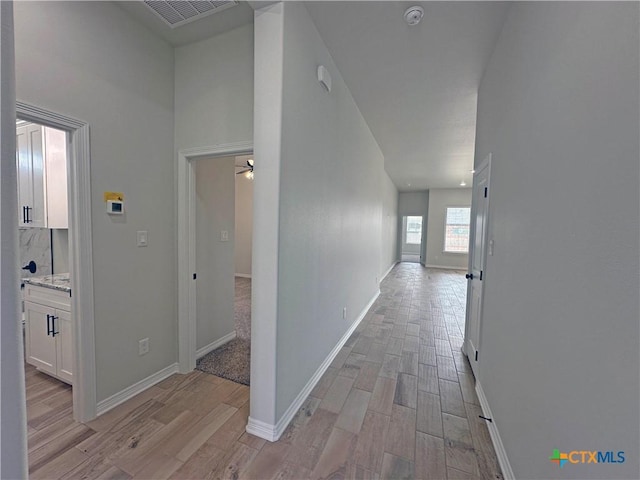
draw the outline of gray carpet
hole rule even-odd
[[[214,375],[245,385],[250,385],[250,348],[251,326],[251,279],[235,277],[235,302],[234,311],[236,335],[235,339],[204,356],[197,361],[196,369]]]
[[[250,385],[250,341],[243,339],[237,338],[224,345],[204,356],[197,361],[196,369],[211,374],[239,383],[246,385]]]
[[[234,310],[236,334],[238,338],[250,340],[251,332],[251,279],[239,277],[235,277],[235,305]]]

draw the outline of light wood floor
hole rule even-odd
[[[397,478],[450,479],[489,479],[502,478],[491,442],[474,390],[474,381],[467,362],[459,350],[463,339],[466,281],[458,272],[426,269],[417,264],[399,264],[381,285],[382,294],[309,397],[279,441],[272,444],[246,433],[249,388],[196,371],[186,375],[175,375],[86,425],[73,422],[71,415],[71,388],[27,366],[27,398],[30,478],[103,479],[210,479]]]

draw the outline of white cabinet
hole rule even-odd
[[[26,361],[40,370],[70,384],[73,380],[73,341],[70,310],[70,293],[48,288],[25,284],[24,296],[25,304],[25,339]]]
[[[33,124],[27,124],[16,128],[16,159],[18,183],[18,205],[19,227],[27,227],[68,228],[67,195],[67,136],[65,132],[47,127]]]

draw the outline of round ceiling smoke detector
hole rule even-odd
[[[424,15],[424,9],[420,6],[412,6],[407,9],[404,13],[404,19],[408,25],[412,26],[418,24],[422,19]]]

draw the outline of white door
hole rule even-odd
[[[73,380],[72,370],[73,356],[73,350],[74,348],[71,324],[71,318],[70,313],[62,310],[56,310],[54,323],[55,331],[55,337],[57,341],[57,376],[61,379],[71,384]]]
[[[26,301],[25,304],[26,354],[28,363],[33,365],[42,371],[56,375],[56,340],[51,334],[51,318],[56,310]]]
[[[466,276],[468,280],[466,322],[466,344],[465,349],[474,373],[477,377],[477,371],[480,352],[480,328],[482,315],[483,284],[485,277],[484,272],[485,268],[487,237],[490,164],[490,155],[476,171],[474,175],[473,185],[471,219],[469,261],[469,271]]]

